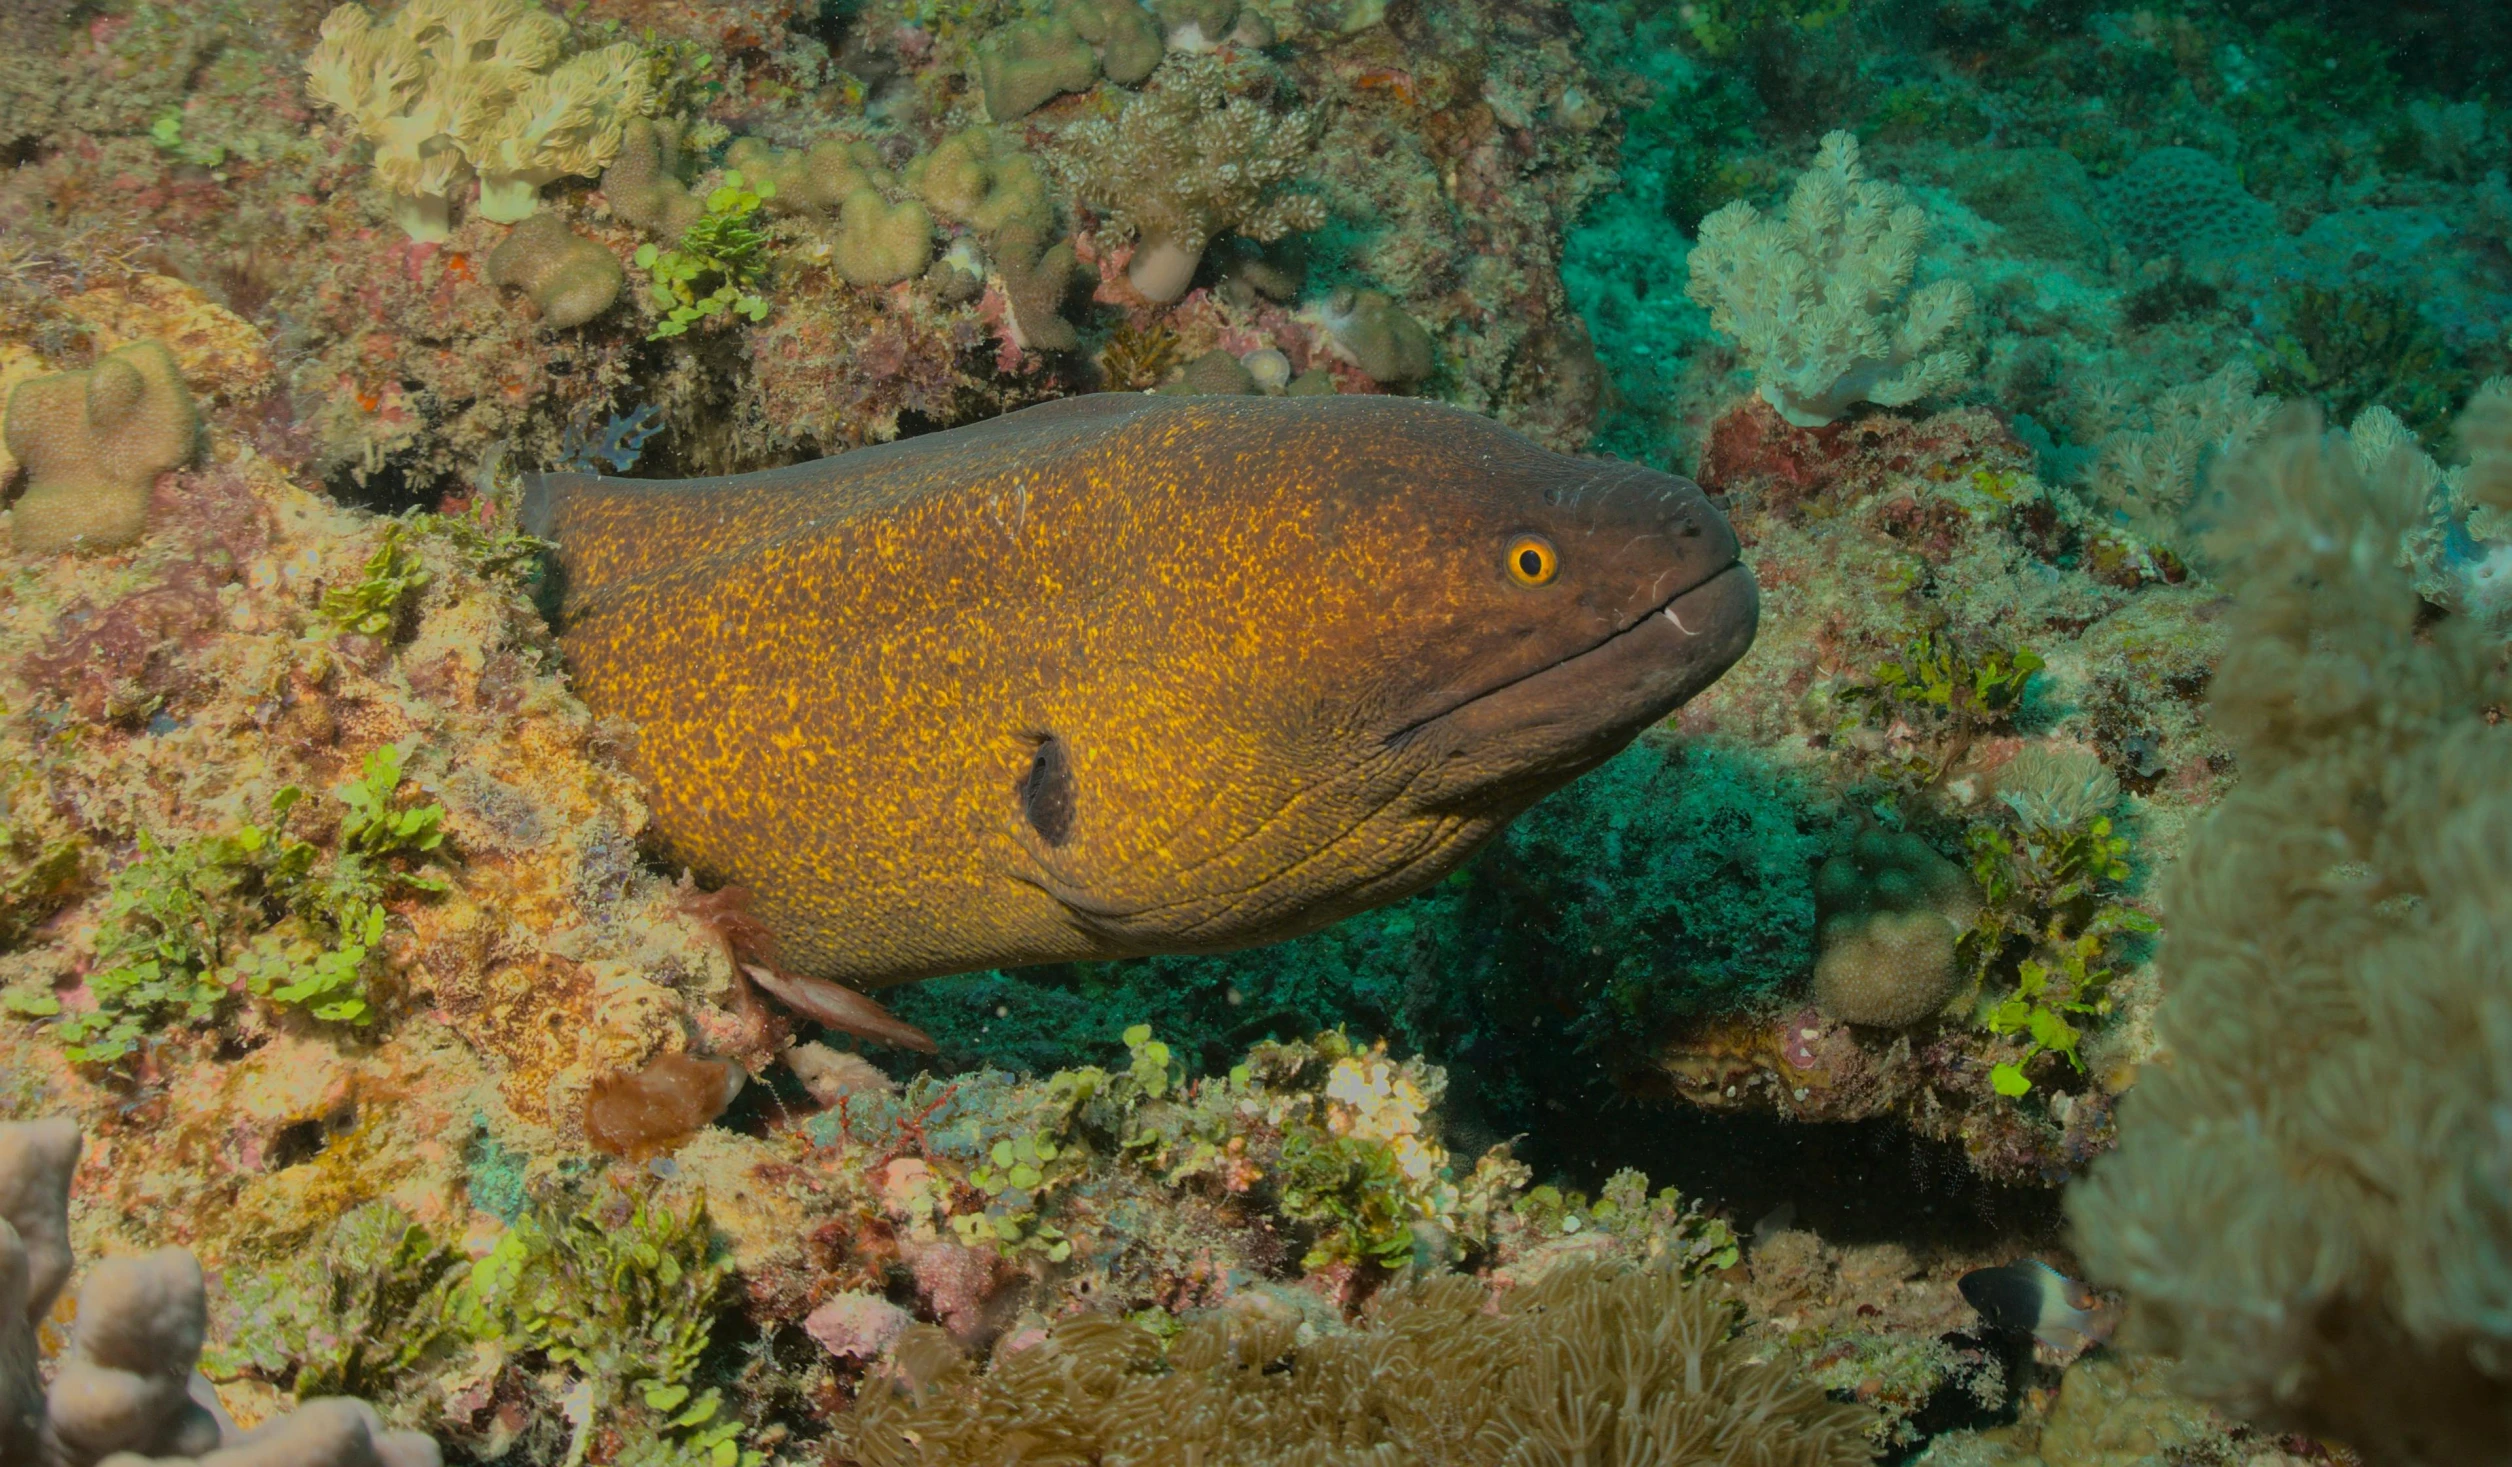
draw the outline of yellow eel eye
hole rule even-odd
[[[1516,538],[1506,550],[1505,563],[1511,578],[1523,586],[1538,587],[1547,584],[1555,578],[1559,567],[1558,553],[1550,541],[1538,536],[1529,535]]]

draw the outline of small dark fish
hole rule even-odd
[[[1969,1272],[1957,1284],[1967,1300],[1992,1328],[2031,1335],[2054,1350],[2069,1354],[2106,1340],[2119,1323],[2119,1306],[2100,1301],[2090,1288],[2033,1258],[2007,1265]]]

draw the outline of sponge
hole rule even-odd
[[[1870,829],[1824,863],[1816,879],[1819,954],[1814,975],[1814,1004],[1828,1019],[1860,1025],[1902,1029],[1935,1015],[1954,999],[1963,985],[1956,944],[1979,912],[1979,897],[1966,872],[1915,836]]]
[[[160,342],[144,341],[110,352],[90,369],[21,382],[9,398],[4,428],[6,446],[28,472],[28,489],[14,510],[13,535],[21,553],[48,553],[76,546],[99,548],[127,544],[144,533],[150,492],[157,475],[192,461],[199,427],[198,414],[171,352]]]
[[[488,258],[488,273],[493,283],[522,290],[539,307],[544,323],[558,330],[580,325],[606,311],[618,298],[625,276],[617,257],[599,243],[575,234],[558,215],[542,212],[517,225]]]

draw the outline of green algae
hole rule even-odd
[[[1040,1070],[1120,1052],[1110,1015],[1141,1018],[1205,1068],[1218,1068],[1253,1038],[1293,1038],[1339,1025],[1450,1067],[1459,1099],[1500,1135],[1544,1127],[1554,1104],[1591,1105],[1666,1026],[1690,1017],[1774,1007],[1813,963],[1813,870],[1829,847],[1839,810],[1829,795],[1741,746],[1643,742],[1535,807],[1464,868],[1417,897],[1284,944],[1211,957],[1174,956],[935,979],[897,994],[895,1012],[930,1032],[954,1061]]]

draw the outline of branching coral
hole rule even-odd
[[[2098,453],[2089,480],[2095,497],[2139,535],[2156,544],[2182,539],[2182,521],[2211,463],[2246,446],[2266,424],[2277,407],[2277,398],[2260,394],[2258,374],[2249,364],[2235,361],[2200,382],[2171,388],[2135,417],[2097,402]]]
[[[2512,950],[2503,942],[2503,892],[2512,885],[2512,732],[2498,721],[2508,695],[2496,643],[2465,617],[2426,623],[2407,575],[2394,564],[2400,537],[2422,514],[2420,474],[2403,451],[2365,467],[2349,444],[2297,413],[2221,473],[2233,608],[2228,649],[2212,686],[2211,718],[2241,759],[2242,780],[2193,838],[2166,891],[2172,932],[2158,960],[2169,994],[2155,1021],[2173,1062],[2150,1069],[2121,1107],[2120,1146],[2069,1199],[2082,1251],[2096,1275],[2130,1289],[2137,1328],[2186,1363],[2189,1382],[2252,1419],[2332,1435],[2387,1463],[2458,1463],[2494,1453],[2512,1431],[2512,1188],[2505,1175],[2504,1117],[2512,1111]],[[2500,512],[2502,476],[2489,474],[2484,492]]]
[[[619,152],[624,124],[653,106],[652,74],[637,46],[621,42],[560,60],[567,25],[528,0],[411,0],[385,24],[355,3],[338,6],[323,22],[320,42],[306,62],[310,95],[348,118],[376,147],[376,177],[395,198],[395,216],[414,240],[444,239],[456,198],[475,175],[479,181],[482,218],[516,222],[535,211],[540,187],[561,177],[598,175]]]
[[[1971,315],[1970,287],[1956,280],[1909,290],[1928,230],[1925,216],[1900,187],[1865,176],[1855,135],[1839,131],[1825,136],[1813,167],[1799,177],[1782,218],[1768,218],[1746,201],[1733,201],[1705,219],[1690,260],[1692,299],[1711,310],[1713,328],[1734,339],[1764,398],[1791,423],[1806,428],[1832,422],[1860,400],[1898,407],[1961,386],[1973,368],[1970,353],[1949,340]]]
[[[142,1457],[157,1467],[289,1467],[437,1467],[436,1445],[417,1433],[386,1431],[372,1408],[354,1398],[320,1398],[251,1434],[239,1433],[196,1368],[207,1328],[203,1273],[189,1252],[171,1247],[142,1257],[110,1259],[94,1268],[77,1295],[76,1330],[47,1390],[41,1377],[38,1331],[72,1272],[66,1211],[81,1139],[70,1121],[0,1124],[0,1459],[15,1467],[87,1467],[108,1459],[123,1467]]]
[[[1278,115],[1252,98],[1231,95],[1228,67],[1213,58],[1200,58],[1171,66],[1156,88],[1144,92],[1113,119],[1092,119],[1067,131],[1056,161],[1074,188],[1102,214],[1107,238],[1135,237],[1136,246],[1127,277],[1150,301],[1172,301],[1185,292],[1211,239],[1229,231],[1266,242],[1325,223],[1324,205],[1312,195],[1279,192],[1276,186],[1301,174],[1318,120],[1304,109]]]
[[[1453,1276],[1404,1290],[1363,1329],[1297,1344],[1298,1319],[1251,1309],[1196,1321],[1165,1346],[1145,1327],[1102,1317],[1068,1319],[1039,1344],[1005,1352],[980,1376],[937,1329],[915,1327],[899,1342],[888,1377],[870,1386],[837,1432],[837,1460],[869,1467],[993,1463],[1015,1456],[1058,1460],[1333,1464],[1590,1462],[1598,1467],[1688,1467],[1749,1462],[1775,1467],[1845,1467],[1868,1460],[1864,1410],[1832,1404],[1784,1364],[1755,1361],[1729,1334],[1730,1308],[1672,1271],[1567,1261],[1489,1310],[1481,1284]]]

